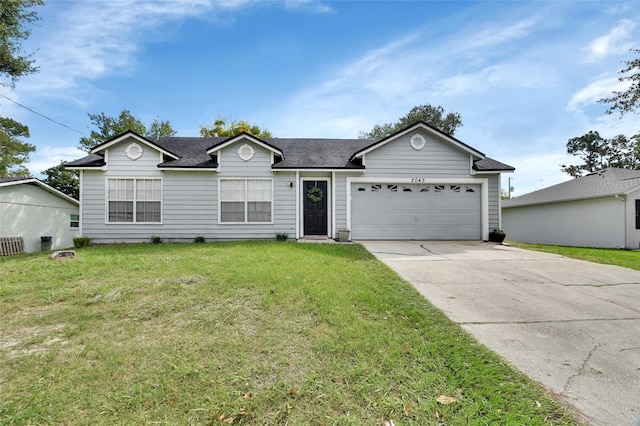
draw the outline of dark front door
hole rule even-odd
[[[304,234],[305,235],[327,235],[328,230],[327,225],[327,181],[303,181],[303,187]]]

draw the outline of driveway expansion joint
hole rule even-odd
[[[460,325],[516,325],[539,324],[550,324],[573,323],[608,321],[629,321],[640,320],[640,317],[624,317],[622,318],[593,318],[575,319],[553,320],[532,320],[510,321],[466,321],[456,322]]]

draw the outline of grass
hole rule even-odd
[[[640,252],[623,249],[592,248],[546,245],[515,242],[509,242],[511,246],[532,250],[557,254],[568,257],[604,264],[614,265],[637,270],[640,270]]]
[[[79,250],[76,259],[50,260],[40,253],[0,259],[0,424],[112,424],[381,425],[390,418],[397,425],[504,425],[577,424],[571,414],[551,395],[476,342],[361,246],[262,242],[93,246]],[[447,405],[436,401],[441,394],[457,400]]]

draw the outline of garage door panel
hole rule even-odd
[[[481,239],[481,202],[479,185],[457,185],[393,184],[381,183],[377,184],[354,184],[352,188],[352,239]]]

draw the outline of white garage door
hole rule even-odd
[[[438,240],[481,240],[481,194],[480,185],[464,184],[422,184],[356,183],[351,187],[352,202],[351,239],[415,239]]]

